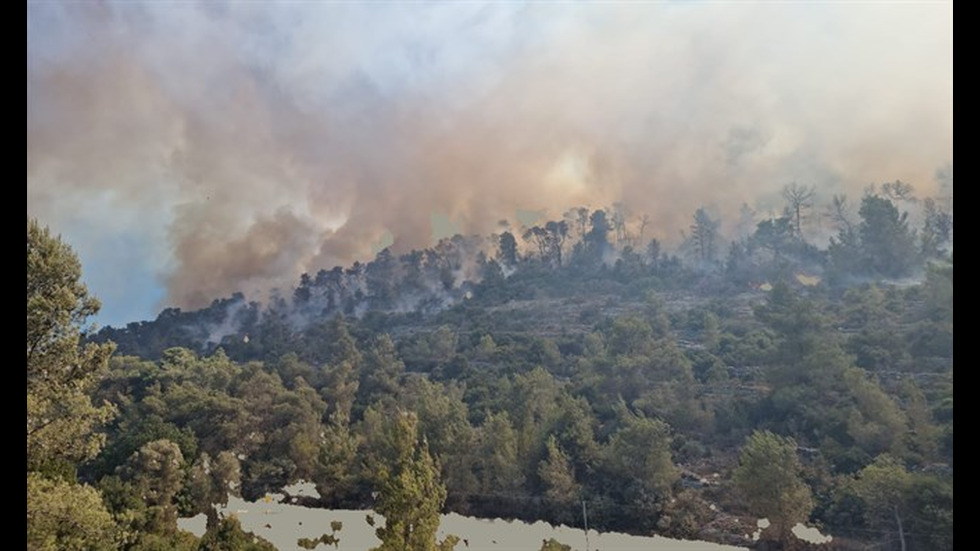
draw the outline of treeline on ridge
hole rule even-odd
[[[724,258],[717,222],[699,209],[684,246],[668,256],[654,239],[641,248],[643,227],[600,210],[496,236],[492,255],[462,236],[398,258],[385,250],[372,262],[304,277],[291,296],[259,305],[237,295],[198,312],[165,311],[156,321],[98,333],[96,341],[118,343],[114,357],[95,341],[81,347],[96,365],[83,388],[94,441],[83,450],[54,459],[40,451],[28,474],[29,488],[58,483],[101,503],[100,520],[127,527],[120,548],[143,549],[163,540],[177,549],[201,545],[175,529],[177,516],[205,512],[213,535],[222,522],[215,509],[232,492],[253,500],[300,480],[314,481],[322,498],[309,504],[327,507],[372,507],[384,471],[405,454],[392,435],[408,411],[445,488],[445,509],[476,515],[579,524],[584,500],[592,528],[754,545],[744,537],[761,515],[773,522],[763,540],[788,543],[793,523],[805,521],[831,532],[841,549],[876,542],[885,548],[952,549],[952,224],[938,207],[922,207],[924,225],[915,230],[897,205],[909,202],[908,191],[890,185],[888,193],[867,193],[857,213],[821,249],[804,238],[807,189],[787,188],[802,200],[782,216],[757,222],[750,234],[731,243]],[[30,405],[32,358],[29,331],[28,392]],[[30,407],[27,451],[32,455]],[[92,313],[89,304],[72,320]]]

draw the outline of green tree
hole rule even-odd
[[[391,254],[390,248],[385,248],[377,254],[374,260],[367,265],[365,272],[365,280],[375,307],[385,309],[392,307],[396,296],[399,280],[397,272],[399,267],[397,259]]]
[[[27,473],[27,548],[32,550],[47,551],[112,549],[115,529],[112,518],[105,508],[98,492],[90,486],[49,479],[35,473]]]
[[[801,466],[798,459],[796,442],[792,439],[779,436],[768,431],[755,431],[746,441],[741,450],[740,463],[734,473],[734,483],[745,498],[750,511],[770,521],[769,533],[771,539],[783,542],[792,537],[791,529],[799,522],[806,521],[814,506],[810,488],[800,477]]]
[[[351,433],[349,424],[347,419],[338,414],[333,414],[324,427],[324,433],[314,478],[318,493],[329,501],[337,500],[342,498],[352,491],[356,483],[355,458],[357,454],[358,441]]]
[[[539,463],[538,474],[543,485],[546,499],[557,505],[566,507],[576,502],[581,489],[575,478],[574,469],[566,452],[559,447],[556,437],[552,434],[546,442],[546,458]]]
[[[537,245],[541,261],[546,264],[552,267],[562,267],[562,247],[568,234],[568,224],[564,221],[559,222],[549,221],[543,226],[535,226],[527,230],[522,236],[525,241],[533,241]]]
[[[624,316],[615,319],[606,335],[605,340],[609,354],[633,356],[637,355],[650,355],[655,346],[654,337],[654,332],[649,323],[637,316]]]
[[[441,325],[428,335],[427,339],[432,359],[440,363],[448,362],[456,352],[458,341],[458,336],[456,332],[447,325]]]
[[[439,468],[429,453],[427,443],[418,441],[417,420],[414,414],[399,413],[387,428],[388,438],[393,446],[395,455],[393,463],[380,467],[378,493],[374,509],[385,518],[385,526],[376,529],[376,535],[383,543],[375,551],[434,551],[436,547],[436,535],[439,525],[439,515],[446,498],[446,489],[439,480]]]
[[[584,234],[578,248],[580,260],[587,264],[597,265],[602,262],[604,254],[610,246],[608,235],[613,228],[607,217],[606,212],[600,209],[593,212],[589,218],[591,228],[588,232]]]
[[[399,358],[392,339],[386,334],[382,334],[375,339],[372,346],[364,356],[364,364],[360,376],[360,380],[357,392],[357,401],[365,407],[381,399],[390,400],[398,394],[400,380],[405,370],[404,364]]]
[[[618,428],[611,436],[608,443],[602,447],[600,460],[595,477],[589,477],[590,486],[597,488],[617,503],[621,503],[629,509],[634,519],[631,523],[645,530],[652,530],[659,524],[665,506],[672,496],[671,488],[681,474],[673,465],[671,453],[670,427],[663,421],[630,411],[625,402],[621,400],[613,406]],[[605,508],[597,504],[597,510]],[[604,514],[614,514],[610,510]]]
[[[865,519],[871,526],[894,531],[901,545],[902,550],[906,550],[906,536],[903,524],[909,511],[910,490],[912,489],[913,477],[897,459],[886,454],[877,457],[874,462],[859,471],[853,483],[854,492],[865,502]]]
[[[326,354],[328,365],[323,367],[323,385],[318,386],[329,408],[325,417],[337,413],[349,419],[358,389],[363,356],[357,347],[356,341],[350,333],[348,324],[340,315],[321,327],[322,334],[318,336],[325,342]],[[320,346],[325,346],[321,341]]]
[[[185,475],[183,457],[179,447],[171,441],[163,439],[147,443],[131,456],[126,465],[120,469],[124,479],[131,484],[147,507],[147,522],[144,529],[158,534],[173,534],[177,529],[177,508],[174,499],[182,489]]]
[[[207,518],[207,529],[217,525],[219,520],[215,505],[226,505],[229,493],[240,485],[241,475],[241,467],[239,461],[231,451],[222,451],[216,459],[212,459],[206,452],[201,455],[188,472],[185,485],[186,498],[189,502],[190,511],[183,511],[190,514],[205,513]]]
[[[99,310],[99,302],[89,295],[81,280],[81,266],[71,248],[32,219],[27,223],[27,382],[27,545],[29,549],[100,549],[109,547],[114,533],[112,518],[104,506],[98,491],[87,485],[74,483],[77,463],[93,458],[104,444],[104,436],[94,431],[112,416],[114,409],[108,405],[94,406],[88,394],[106,368],[113,345],[80,345],[85,319]]]
[[[904,449],[902,436],[908,429],[901,411],[894,399],[883,391],[874,377],[868,377],[866,373],[857,368],[851,367],[843,373],[843,382],[849,393],[852,403],[849,407],[842,404],[837,405],[838,411],[848,411],[847,429],[855,444],[873,457],[884,452],[903,453]]]
[[[875,195],[868,195],[863,198],[859,213],[861,220],[858,230],[861,242],[861,251],[865,260],[867,272],[873,275],[896,278],[910,275],[917,258],[917,250],[914,231],[909,228],[908,213],[899,213],[898,209],[889,199]]]
[[[516,240],[512,233],[508,231],[506,231],[499,235],[499,241],[498,245],[499,251],[498,253],[501,264],[506,267],[511,268],[517,264],[517,245]]]
[[[832,282],[844,282],[847,276],[862,273],[863,269],[862,265],[863,259],[858,235],[853,226],[845,225],[838,231],[838,235],[830,238],[827,251],[829,262],[829,275]]]
[[[673,463],[671,455],[670,427],[662,421],[637,415],[627,411],[623,414],[622,426],[612,436],[606,449],[606,463],[614,472],[618,472],[638,483],[645,493],[662,497],[669,494],[671,486],[679,477],[679,472]]]
[[[924,257],[929,258],[941,257],[946,251],[945,246],[952,241],[952,213],[940,207],[934,199],[928,198],[923,202],[924,220],[921,236],[921,251]]]
[[[917,547],[938,551],[951,551],[953,547],[953,476],[935,476],[927,474],[915,473],[910,491],[909,508],[911,512],[907,519],[909,536]]]
[[[704,208],[698,208],[694,215],[694,223],[690,226],[691,234],[691,240],[697,255],[697,261],[703,266],[708,266],[714,262],[718,245],[718,236],[719,222],[712,219]]]
[[[521,374],[514,377],[505,409],[510,412],[518,440],[517,455],[521,462],[521,470],[531,478],[546,452],[546,443],[548,435],[555,427],[561,415],[559,407],[560,396],[564,391],[561,384],[549,373],[541,367],[537,367],[527,373]]]
[[[498,348],[494,340],[490,334],[485,334],[480,339],[475,351],[475,358],[484,361],[491,361],[494,357],[498,350]]]
[[[249,459],[243,471],[243,490],[252,496],[261,495],[301,479],[310,479],[315,471],[320,450],[323,427],[321,421],[326,405],[313,389],[301,379],[297,380],[293,391],[286,390],[276,374],[270,374],[254,365],[246,365],[234,389],[248,413],[244,416]]]
[[[99,302],[88,294],[86,286],[81,282],[81,266],[71,248],[33,220],[28,220],[27,229],[27,469],[49,472],[71,472],[76,463],[93,458],[104,444],[104,436],[94,431],[112,416],[113,410],[110,405],[94,405],[88,394],[97,380],[104,372],[114,347],[110,344],[80,344],[86,319],[99,311]]]
[[[518,462],[518,441],[517,434],[506,411],[488,415],[478,433],[477,444],[476,469],[481,491],[487,493],[518,493],[525,481]]]
[[[473,472],[474,457],[473,452],[476,436],[474,429],[469,423],[467,406],[463,399],[464,390],[462,386],[454,383],[444,385],[438,382],[431,382],[419,377],[412,377],[405,385],[401,402],[402,407],[415,413],[418,419],[418,432],[425,440],[430,453],[438,460],[445,483],[456,492],[469,492],[475,490],[477,482]]]
[[[787,217],[782,217],[762,221],[758,223],[749,243],[752,249],[757,247],[770,252],[774,260],[782,260],[783,256],[793,248],[796,238],[791,219]]]

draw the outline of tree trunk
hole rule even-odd
[[[212,504],[207,508],[206,515],[206,529],[210,530],[217,527],[220,521],[216,507]]]
[[[894,508],[894,513],[898,528],[901,547],[901,551],[906,551],[906,544],[901,519],[898,510],[897,504]]]

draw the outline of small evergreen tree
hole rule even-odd
[[[735,485],[746,499],[749,509],[754,513],[769,520],[771,539],[785,541],[792,536],[791,529],[797,523],[807,520],[814,506],[810,488],[800,477],[801,467],[796,453],[797,445],[793,439],[779,436],[768,431],[755,431],[747,440],[741,451],[740,464],[734,474]]]
[[[376,529],[376,534],[383,543],[375,551],[434,551],[436,547],[436,533],[438,529],[440,511],[446,499],[446,488],[438,479],[439,469],[429,452],[427,442],[418,442],[417,419],[414,414],[403,414],[397,416],[390,428],[390,439],[396,455],[392,464],[383,466],[379,474],[379,484],[375,510],[386,518],[385,526]]]

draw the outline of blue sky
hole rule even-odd
[[[154,317],[163,306],[198,307],[238,290],[259,298],[272,287],[288,288],[301,273],[370,258],[377,244],[391,240],[397,253],[428,245],[448,221],[465,233],[489,233],[520,210],[558,216],[573,205],[607,206],[619,200],[654,219],[653,234],[669,245],[697,207],[705,205],[732,221],[743,201],[763,212],[777,201],[779,189],[789,181],[813,182],[825,197],[837,192],[858,193],[867,183],[902,179],[928,192],[936,169],[952,160],[952,2],[887,3],[583,2],[578,3],[140,2],[28,2],[28,212],[63,236],[79,252],[91,290],[105,305],[98,322],[116,325]]]

